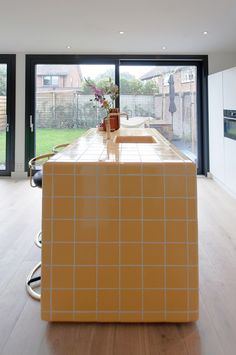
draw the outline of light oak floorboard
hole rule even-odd
[[[0,276],[0,354],[9,355],[75,355],[226,355],[235,355],[236,341],[236,201],[224,191],[213,181],[203,178],[198,178],[199,238],[200,274],[200,318],[198,322],[190,324],[70,324],[63,323],[51,324],[40,320],[40,304],[27,297],[25,290],[25,278],[32,267],[40,258],[40,250],[34,246],[34,237],[40,228],[41,220],[41,190],[30,188],[28,181],[14,181],[10,179],[0,179]]]

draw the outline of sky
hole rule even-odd
[[[89,77],[93,79],[98,75],[104,72],[109,69],[115,67],[112,65],[80,65],[83,77]],[[120,66],[120,71],[123,72],[128,72],[133,75],[137,78],[139,78],[144,74],[154,68],[153,66]]]

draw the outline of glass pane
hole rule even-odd
[[[197,122],[196,85],[197,71],[195,66],[120,66],[120,100],[121,110],[128,113],[130,119],[128,123],[124,117],[120,123],[125,126],[135,127],[148,126],[156,129],[162,133],[164,137],[172,143],[192,160],[197,162]]]
[[[6,125],[7,123],[6,118],[7,120],[6,113],[6,105],[7,101],[6,97],[7,85],[7,64],[0,64],[0,170],[5,170],[6,168]]]
[[[53,147],[60,144],[69,143],[77,138],[88,129],[97,126],[106,115],[105,110],[100,107],[94,100],[94,96],[90,87],[87,85],[86,80],[92,80],[97,87],[103,87],[104,83],[110,78],[114,81],[115,75],[115,65],[37,65],[36,70],[36,110],[35,114],[36,122],[36,155],[51,152]]]

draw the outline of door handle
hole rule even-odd
[[[34,116],[30,115],[30,128],[31,132],[34,132],[34,126],[33,121],[33,117]]]
[[[9,123],[6,123],[6,132],[9,132],[9,127],[10,129]]]

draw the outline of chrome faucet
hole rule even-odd
[[[106,134],[106,138],[108,141],[111,137],[111,133],[110,120],[110,113],[105,119]]]

